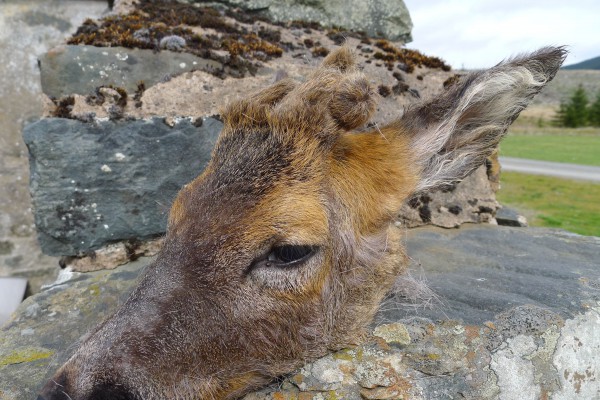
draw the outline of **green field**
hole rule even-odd
[[[501,204],[514,208],[527,217],[530,225],[559,228],[585,235],[600,236],[600,184],[510,172],[501,172],[501,188],[497,193],[498,200]],[[558,106],[544,105],[536,105],[525,110],[510,128],[507,137],[500,143],[500,156],[506,156],[539,160],[600,166],[600,127],[562,128],[551,125]]]
[[[501,142],[500,149],[500,155],[505,156],[532,159],[537,160],[561,162],[596,166],[600,166],[600,137],[592,134],[568,135],[570,134],[546,134],[542,133],[534,134],[521,134],[512,132]]]
[[[515,208],[526,216],[531,226],[538,226],[559,228],[585,235],[600,236],[600,184],[566,180],[550,177],[524,174],[512,172],[503,172],[501,176],[501,188],[497,193],[499,203]]]

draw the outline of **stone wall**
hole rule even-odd
[[[100,16],[107,8],[107,1],[60,1],[56,0],[18,1],[0,1],[0,276],[23,276],[28,278],[31,291],[36,292],[45,281],[52,280],[58,272],[58,259],[43,255],[37,242],[28,185],[29,181],[28,153],[21,136],[23,125],[29,121],[41,117],[43,110],[43,105],[37,58],[53,47],[62,43],[87,18]]]
[[[371,124],[380,126],[402,115],[404,107],[440,92],[455,76],[441,60],[401,48],[401,44],[338,28],[322,28],[310,22],[270,23],[263,17],[244,13],[237,9],[209,10],[174,2],[172,7],[187,18],[185,31],[177,28],[177,21],[163,19],[160,6],[142,3],[143,16],[130,6],[120,8],[129,12],[110,20],[88,21],[66,45],[56,47],[40,57],[41,82],[46,98],[46,118],[27,127],[24,134],[31,158],[31,189],[40,244],[47,254],[59,256],[83,256],[118,241],[134,242],[159,237],[164,233],[167,209],[179,188],[200,173],[207,160],[220,128],[218,117],[219,107],[254,90],[265,87],[284,75],[301,80],[319,64],[327,53],[343,42],[355,50],[361,66],[380,95],[378,110]],[[452,189],[419,197],[408,203],[401,212],[400,221],[410,227],[431,223],[446,227],[455,227],[465,222],[492,222],[498,205],[495,201],[492,168],[483,165],[477,172]],[[134,32],[126,28],[132,15],[146,25]]]

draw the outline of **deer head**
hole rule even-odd
[[[171,208],[164,247],[124,305],[83,340],[77,352],[42,389],[39,399],[234,399],[330,351],[361,341],[381,301],[405,267],[405,256],[392,221],[402,204],[411,195],[455,182],[483,163],[517,115],[555,74],[566,54],[562,48],[548,48],[504,62],[488,70],[472,73],[435,99],[407,109],[401,118],[373,131],[364,128],[375,108],[375,95],[348,48],[343,47],[327,57],[322,64],[303,84],[287,79],[226,107],[222,112],[224,127],[205,172],[181,190]]]

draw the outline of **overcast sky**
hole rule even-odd
[[[503,0],[499,1],[481,0],[404,0],[409,10],[414,26],[412,33],[413,41],[406,46],[417,49],[426,54],[440,57],[456,68],[482,68],[492,66],[508,56],[536,49],[545,45],[568,45],[570,52],[565,65],[577,63],[600,55],[600,0]]]

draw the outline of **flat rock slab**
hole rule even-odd
[[[74,120],[50,118],[28,125],[24,132],[24,139],[30,151],[31,191],[35,212],[35,220],[42,249],[48,255],[74,255],[119,240],[152,238],[165,232],[167,214],[173,199],[182,186],[194,179],[204,168],[223,124],[213,118],[205,118],[199,128],[186,118],[171,127],[161,119],[114,122],[85,123]]]
[[[398,304],[394,313],[387,307],[379,316],[379,321],[401,322],[377,329],[378,339],[374,338],[364,345],[329,355],[296,371],[280,384],[249,395],[245,399],[388,399],[392,398],[435,399],[461,398],[474,399],[516,398],[521,399],[548,398],[552,399],[595,398],[600,388],[597,376],[600,372],[600,337],[597,333],[600,325],[600,239],[575,235],[555,230],[474,225],[455,230],[424,228],[407,231],[407,242],[410,256],[421,263],[423,276],[443,301],[431,310]],[[141,268],[150,261],[144,258],[115,270],[82,274],[62,272],[62,282],[26,300],[0,334],[0,399],[31,399],[42,384],[71,353],[78,338],[113,311],[133,287]]]
[[[137,84],[141,81],[148,87],[185,72],[196,70],[201,70],[209,72],[223,70],[223,65],[216,61],[200,58],[191,54],[168,51],[155,52],[151,50],[71,45],[62,45],[54,48],[39,58],[42,89],[44,93],[51,97],[59,98],[65,96],[75,94],[87,95],[92,94],[97,87],[111,85],[122,88],[132,95],[137,89]]]
[[[80,337],[95,326],[98,322],[112,314],[119,304],[123,302],[133,287],[140,271],[151,259],[143,258],[123,266],[116,270],[106,270],[93,273],[74,273],[63,270],[56,283],[24,301],[12,320],[0,332],[0,399],[34,399],[41,382],[48,376],[48,371],[56,368],[66,361]]]
[[[479,324],[493,320],[495,315],[515,306],[531,304],[551,310],[566,319],[588,310],[600,301],[600,238],[582,236],[561,230],[496,227],[489,225],[465,225],[459,229],[443,230],[425,227],[408,231],[406,247],[415,264],[412,268],[414,275],[422,274],[427,284],[439,297],[439,302],[434,301],[431,308],[418,307],[418,316],[436,320],[455,319],[470,324]],[[406,310],[391,307],[379,317],[389,320],[397,320],[410,316]]]

